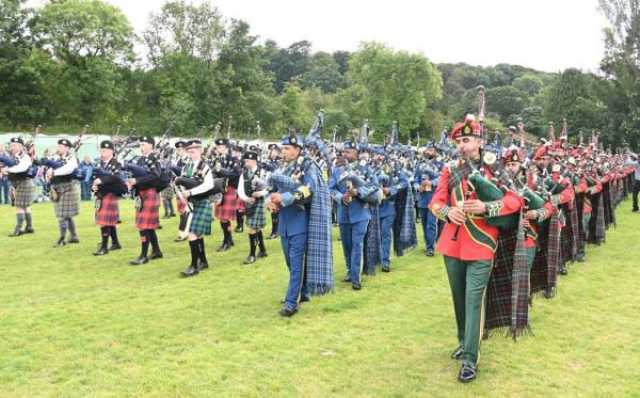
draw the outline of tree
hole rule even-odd
[[[126,17],[118,8],[99,0],[68,0],[48,3],[29,23],[35,45],[51,58],[37,57],[39,69],[47,83],[45,90],[53,108],[52,113],[56,115],[54,122],[60,122],[66,125],[73,125],[110,123],[113,119],[115,103],[124,95],[119,67],[128,65],[133,56],[132,47],[133,31]]]
[[[313,55],[310,61],[308,70],[302,75],[302,82],[304,87],[317,87],[326,93],[335,93],[337,89],[344,85],[344,79],[340,71],[340,66],[330,54],[322,52],[320,52]]]
[[[394,120],[399,122],[402,130],[405,134],[419,126],[428,106],[442,97],[442,81],[441,76],[436,67],[423,55],[404,52],[397,52],[382,44],[373,42],[363,44],[357,52],[353,54],[349,62],[349,69],[347,76],[350,86],[346,93],[342,93],[342,97],[354,99],[355,114],[361,115],[370,119],[372,126],[377,129],[389,129]]]

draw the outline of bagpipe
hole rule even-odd
[[[353,168],[351,164],[346,164],[343,171],[338,179],[338,183],[344,183],[349,190],[354,189],[358,190],[361,195],[360,199],[369,204],[378,205],[381,203],[384,197],[383,191],[378,186],[374,186],[368,181],[367,177],[362,175],[358,170]]]
[[[95,179],[100,179],[102,183],[98,186],[98,190],[97,192],[98,196],[102,197],[110,193],[120,197],[122,197],[127,194],[128,190],[127,186],[125,182],[121,177],[121,176],[114,173],[111,173],[101,167],[96,167],[93,171],[92,177]]]

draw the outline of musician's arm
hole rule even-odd
[[[214,180],[211,171],[207,167],[202,184],[199,185],[187,191],[189,196],[193,196],[201,194],[210,191],[214,186]]]
[[[440,177],[440,183],[437,187],[435,192],[429,205],[429,208],[436,217],[441,220],[446,222],[450,222],[447,216],[450,209],[449,202],[448,182],[449,174],[449,170],[447,166]]]
[[[512,191],[507,191],[503,198],[499,200],[487,202],[484,202],[486,209],[485,215],[488,217],[494,217],[507,215],[512,214],[520,210],[522,206],[523,199],[516,193]]]
[[[570,184],[566,184],[566,188],[560,193],[552,196],[551,199],[552,203],[557,206],[568,203],[574,198],[575,194],[575,192],[572,185]]]
[[[375,175],[371,175],[370,174],[368,183],[358,188],[357,189],[357,196],[361,198],[365,198],[369,196],[379,189],[379,184],[376,176]]]
[[[338,203],[340,203],[342,199],[343,195],[340,191],[338,187],[338,176],[342,170],[338,167],[334,168],[329,180],[328,185],[331,197]]]
[[[7,172],[16,174],[25,172],[30,168],[32,164],[32,159],[28,156],[21,156],[19,162],[15,165],[11,167],[7,168]]]
[[[54,170],[53,173],[54,176],[66,176],[72,174],[74,170],[78,167],[78,163],[76,158],[74,157],[70,157],[66,163],[62,166]]]

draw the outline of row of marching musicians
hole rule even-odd
[[[216,139],[214,149],[207,149],[199,139],[176,143],[178,155],[172,171],[177,177],[169,178],[156,153],[154,137],[139,138],[140,155],[133,164],[121,164],[116,157],[116,148],[110,140],[101,143],[100,163],[93,186],[96,196],[96,221],[102,233],[98,256],[120,248],[116,228],[119,219],[118,198],[131,190],[135,191],[136,225],[140,235],[140,255],[129,263],[139,266],[163,257],[155,230],[159,227],[160,192],[170,187],[175,191],[181,216],[179,240],[188,240],[192,260],[182,275],[190,278],[208,268],[204,237],[211,234],[214,215],[220,222],[223,238],[219,252],[233,248],[232,222],[242,208],[250,242],[246,265],[267,255],[262,234],[266,221],[266,209],[277,215],[277,228],[290,278],[280,314],[292,317],[311,296],[334,291],[332,212],[334,208],[346,267],[344,279],[355,291],[362,288],[361,274],[374,275],[377,269],[391,271],[391,250],[398,256],[417,244],[416,206],[423,226],[427,256],[432,256],[435,248],[443,255],[453,298],[459,345],[451,357],[462,361],[458,380],[466,382],[476,378],[481,336],[503,329],[515,337],[529,330],[529,306],[532,294],[539,293],[553,298],[558,274],[566,274],[569,262],[584,261],[586,242],[602,244],[608,227],[615,224],[615,207],[632,189],[633,160],[626,154],[606,152],[595,139],[589,144],[569,145],[567,136],[555,137],[536,148],[527,148],[522,140],[503,149],[486,139],[481,123],[470,116],[453,128],[448,138],[455,146],[430,144],[418,150],[395,143],[385,146],[369,145],[365,139],[344,142],[340,148],[326,146],[317,134],[303,138],[293,132],[285,136],[279,146],[270,147],[269,159],[263,159],[258,147],[234,154],[228,139]],[[78,241],[73,219],[78,213],[77,196],[73,182],[74,161],[69,140],[58,141],[59,160],[47,161],[60,228],[57,246]],[[17,225],[13,237],[32,232],[29,171],[32,161],[20,138],[11,139],[11,158],[0,159],[8,167],[16,193]],[[126,168],[131,176],[122,180],[120,168]]]

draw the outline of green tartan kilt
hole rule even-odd
[[[246,211],[245,209],[246,219],[246,224],[249,228],[254,229],[262,229],[266,224],[265,209],[265,205],[264,200],[260,200],[259,202],[252,206],[246,205]]]
[[[211,235],[211,226],[213,218],[212,215],[212,209],[209,200],[205,199],[192,202],[193,208],[192,217],[189,229],[189,232],[194,234],[198,236],[207,235]]]

